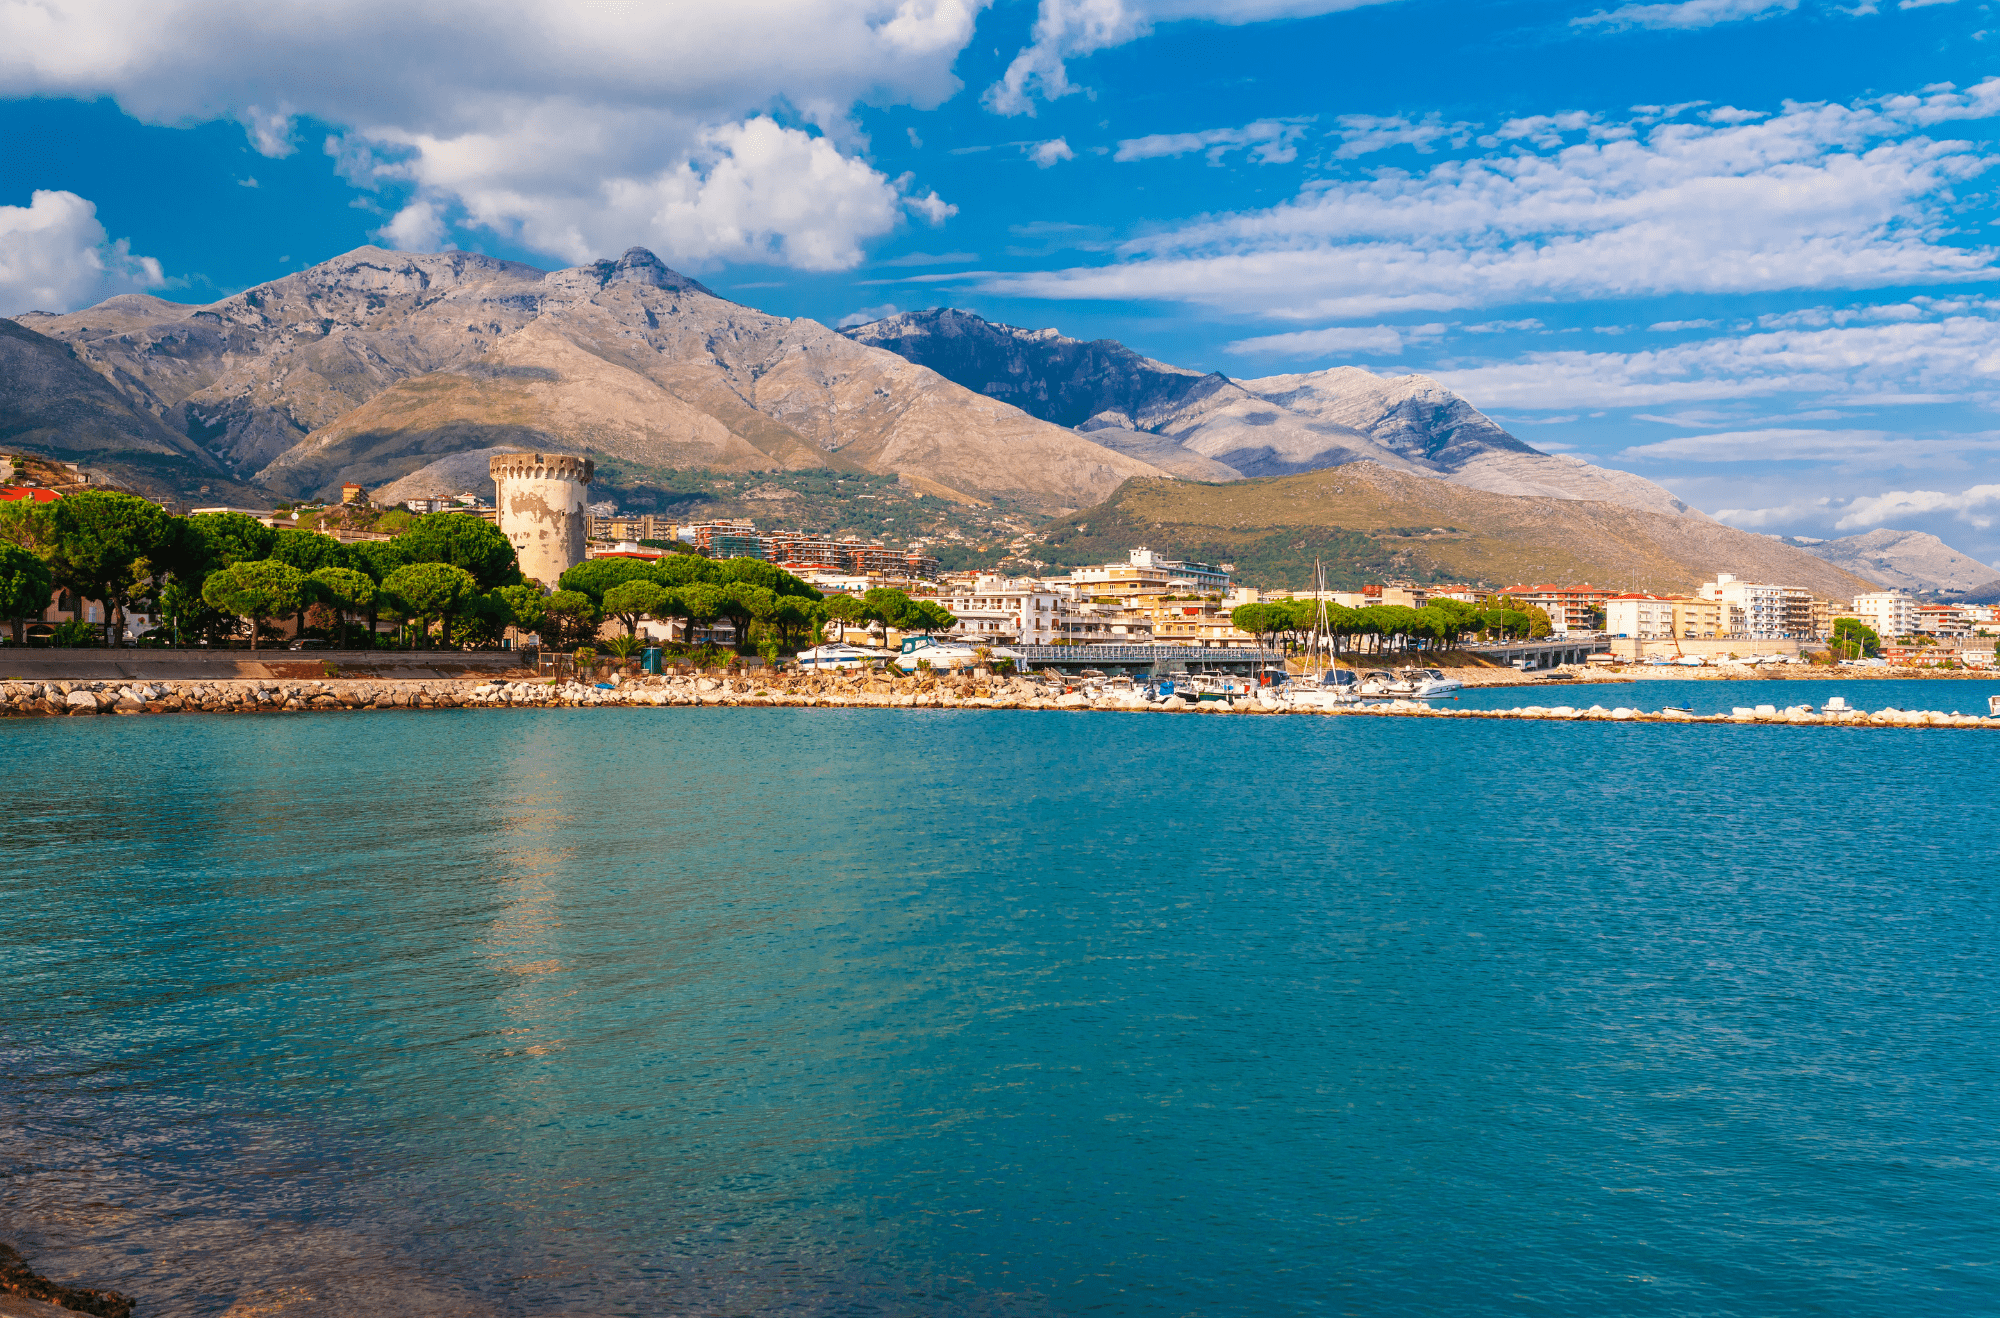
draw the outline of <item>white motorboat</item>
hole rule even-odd
[[[894,659],[895,665],[905,673],[916,673],[920,662],[926,662],[932,670],[970,669],[982,664],[1004,659],[1012,661],[1018,671],[1026,667],[1018,652],[1004,647],[977,647],[960,642],[944,640],[928,635],[914,635],[903,637],[900,653]],[[987,650],[984,660],[979,653],[981,649]]]
[[[1349,670],[1331,669],[1314,678],[1308,677],[1296,678],[1286,683],[1278,698],[1280,703],[1296,708],[1308,709],[1342,707],[1358,703],[1360,699],[1356,674]]]
[[[1398,687],[1396,675],[1388,670],[1364,670],[1358,676],[1356,691],[1360,696],[1383,697],[1404,694]]]
[[[1451,696],[1464,689],[1464,683],[1457,678],[1449,676],[1442,670],[1434,668],[1400,670],[1398,676],[1399,683],[1408,685],[1408,691],[1398,692],[1418,699],[1425,699]]]

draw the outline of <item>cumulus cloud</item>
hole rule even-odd
[[[441,250],[447,246],[446,237],[448,229],[443,208],[437,201],[418,198],[406,204],[385,224],[375,231],[375,235],[394,249],[425,252]]]
[[[1205,152],[1210,164],[1219,164],[1233,150],[1248,149],[1254,162],[1264,164],[1288,163],[1296,159],[1298,141],[1306,132],[1311,119],[1261,119],[1239,128],[1214,129],[1188,133],[1158,134],[1120,141],[1112,159],[1118,163],[1182,155],[1197,151]]]
[[[110,296],[160,288],[168,282],[157,259],[132,254],[126,239],[110,240],[90,201],[69,191],[34,191],[27,207],[0,205],[0,315],[15,315],[32,310],[61,312],[92,304]]]
[[[1422,174],[1385,170],[1370,178],[1314,180],[1294,199],[1268,209],[1212,217],[1126,242],[1112,265],[998,277],[987,288],[1010,296],[1175,300],[1285,319],[1345,319],[1545,300],[1951,283],[2000,278],[2000,250],[1955,240],[1957,191],[1996,161],[1964,141],[1934,140],[1924,130],[1955,119],[1987,118],[2000,111],[2000,78],[1961,91],[1944,87],[1850,105],[1797,103],[1755,123],[1605,122],[1588,116],[1551,116],[1504,125],[1485,154],[1441,162]]]
[[[1046,169],[1060,162],[1074,159],[1075,154],[1063,137],[1051,140],[1029,144],[1024,148],[1028,156],[1039,168]]]
[[[1384,0],[1041,0],[1030,44],[1016,55],[1001,78],[987,89],[983,99],[987,108],[1004,115],[1035,115],[1037,100],[1055,100],[1079,90],[1068,80],[1066,61],[1129,42],[1149,34],[1157,23],[1193,20],[1235,25],[1279,19],[1314,16],[1388,2]]]
[[[1315,356],[1332,353],[1356,353],[1387,356],[1400,354],[1407,340],[1438,337],[1451,328],[1443,323],[1409,326],[1347,326],[1256,337],[1229,343],[1226,351],[1240,355]]]
[[[1837,529],[1853,531],[1874,527],[1919,516],[1948,514],[1983,530],[1992,527],[2000,511],[2000,484],[1979,484],[1954,494],[1938,491],[1890,491],[1853,500],[1835,525]]]
[[[387,191],[401,209],[386,230],[437,245],[447,226],[475,227],[573,261],[644,244],[686,264],[752,256],[821,269],[854,263],[863,244],[910,215],[935,223],[951,213],[948,201],[877,171],[856,156],[863,140],[849,113],[857,103],[935,106],[959,88],[951,69],[985,0],[830,0],[805,7],[766,0],[711,6],[582,6],[520,0],[501,14],[475,16],[458,6],[373,0],[326,0],[311,6],[273,6],[246,0],[51,0],[0,6],[0,95],[115,98],[126,111],[152,124],[236,120],[258,152],[277,157],[296,149],[306,119],[336,127],[332,149],[351,180]]]

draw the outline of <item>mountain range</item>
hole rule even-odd
[[[1112,340],[1080,341],[1048,329],[1028,330],[991,322],[969,312],[945,308],[896,315],[844,331],[853,340],[894,351],[976,392],[1004,401],[1176,475],[1211,481],[1283,475],[1365,461],[1503,494],[1601,501],[1704,520],[1706,516],[1642,477],[1540,452],[1515,437],[1453,391],[1422,375],[1383,378],[1355,366],[1240,381],[1151,360]]]
[[[469,253],[408,254],[369,247],[200,308],[130,294],[69,315],[26,314],[15,323],[111,387],[131,414],[69,436],[70,448],[118,461],[168,445],[182,458],[184,485],[216,476],[290,496],[335,495],[342,480],[385,485],[446,456],[476,450],[534,447],[588,453],[640,467],[742,471],[813,467],[901,475],[950,498],[1000,497],[1048,511],[1097,502],[1129,476],[1162,474],[1157,468],[953,383],[897,355],[856,343],[813,321],[770,316],[719,297],[643,250],[555,273]]]
[[[0,438],[97,461],[143,486],[182,492],[331,496],[345,479],[371,486],[455,483],[489,452],[538,447],[588,453],[631,468],[739,471],[816,467],[899,476],[916,489],[964,501],[1000,499],[1046,514],[1094,504],[1135,475],[1230,480],[1368,461],[1503,493],[1603,500],[1700,518],[1655,484],[1529,448],[1454,393],[1420,375],[1385,379],[1354,367],[1241,382],[1150,360],[1113,341],[1088,342],[996,324],[957,310],[910,313],[839,334],[813,321],[772,316],[723,298],[644,251],[555,272],[471,253],[412,254],[366,247],[203,307],[128,294],[76,313],[21,315],[0,334],[0,363],[12,405],[0,413]]]
[[[1932,534],[1878,528],[1862,534],[1833,540],[1786,538],[1786,542],[1813,556],[1888,587],[1977,602],[2000,601],[2000,571],[1952,547]]]
[[[721,297],[643,249],[556,272],[467,252],[407,253],[368,246],[202,307],[128,294],[78,312],[0,318],[0,444],[93,466],[134,489],[209,502],[266,502],[275,497],[334,496],[348,479],[400,497],[477,488],[490,453],[534,448],[595,455],[609,496],[667,472],[748,473],[816,470],[896,478],[907,491],[964,505],[1059,516],[1098,505],[1134,478],[1220,485],[1354,466],[1516,499],[1609,505],[1713,527],[1707,517],[1648,480],[1533,449],[1451,390],[1422,375],[1383,377],[1352,366],[1243,380],[1151,360],[1117,342],[1007,326],[952,308],[906,313],[838,332],[809,319],[776,317]],[[1792,545],[1841,569],[1907,588],[1971,595],[2000,589],[2000,576],[1930,537],[1880,531],[1842,541]]]

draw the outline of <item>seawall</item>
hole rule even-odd
[[[1229,701],[1147,700],[1127,689],[1070,690],[1022,678],[912,678],[819,675],[787,678],[690,676],[624,678],[609,686],[569,681],[525,680],[359,680],[0,683],[0,715],[17,717],[231,713],[331,712],[394,709],[626,708],[753,707],[1040,710],[1208,715],[1588,721],[1705,724],[1781,724],[1790,726],[1982,728],[2000,730],[2000,718],[1929,711],[1816,710],[1805,706],[1762,705],[1727,715],[1695,715],[1682,710],[1530,705],[1496,710],[1432,708],[1414,700],[1319,706],[1291,703],[1269,691]]]

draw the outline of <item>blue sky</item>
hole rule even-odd
[[[0,13],[0,313],[82,306],[123,290],[205,302],[364,244],[477,249],[553,268],[643,244],[740,302],[828,321],[950,304],[1013,323],[1119,340],[1163,360],[1250,377],[1346,364],[1439,377],[1535,445],[1644,474],[1736,526],[1828,537],[1884,526],[1925,530],[2000,563],[2000,248],[1994,192],[2000,15],[1974,0],[1721,0],[1621,5],[1579,0],[1245,0],[837,0],[697,6],[456,5],[330,0],[308,7],[229,0],[47,0]]]

